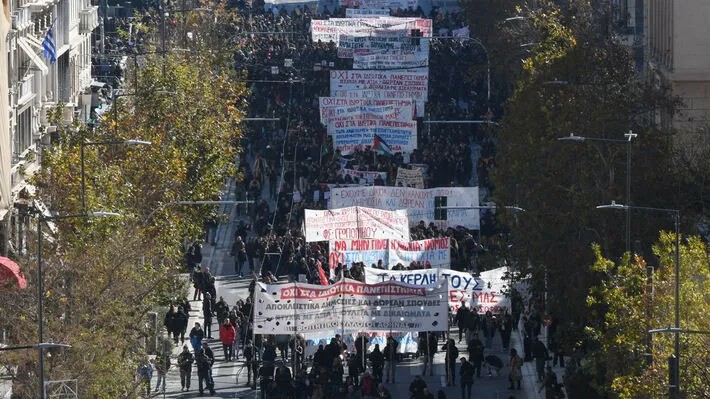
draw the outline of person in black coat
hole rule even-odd
[[[207,338],[212,338],[211,333],[211,327],[213,315],[213,309],[212,305],[211,296],[209,293],[205,292],[202,307],[203,311],[204,323],[204,328]]]
[[[446,352],[445,359],[445,365],[447,381],[447,386],[455,386],[455,377],[456,361],[458,357],[459,352],[454,339],[449,339],[446,344],[441,348]]]
[[[372,366],[373,373],[373,377],[376,381],[381,382],[383,375],[383,370],[385,359],[383,354],[380,349],[379,344],[376,344],[374,349],[368,356]]]
[[[385,371],[385,381],[387,384],[391,378],[393,384],[395,383],[396,365],[398,353],[397,352],[398,342],[390,335],[387,339],[387,343],[384,349]]]
[[[189,318],[182,306],[178,306],[174,321],[175,325],[177,329],[177,334],[179,335],[181,343],[184,343],[186,330],[187,330]],[[177,337],[175,341],[177,344]]]

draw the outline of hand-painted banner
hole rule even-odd
[[[365,282],[369,284],[379,283],[385,281],[396,281],[419,286],[429,286],[437,284],[443,280],[447,280],[449,288],[449,306],[455,312],[465,302],[470,309],[476,309],[480,315],[488,311],[498,313],[511,312],[511,301],[505,294],[509,289],[508,281],[504,279],[507,269],[503,267],[481,273],[479,277],[474,277],[469,273],[461,272],[445,269],[405,270],[384,270],[365,267]]]
[[[387,172],[369,171],[362,171],[351,169],[344,168],[339,171],[339,175],[344,176],[350,176],[356,184],[359,181],[361,185],[372,185],[378,176],[384,181],[388,180],[387,179]]]
[[[325,124],[327,128],[327,133],[330,135],[334,134],[336,126],[345,127],[349,124],[345,121],[368,120],[377,120],[392,121],[411,122],[413,118],[413,108],[410,106],[398,107],[394,105],[389,105],[385,106],[364,106],[342,107],[330,107],[325,110],[321,110],[321,115],[325,114]]]
[[[346,18],[355,18],[359,17],[364,18],[385,17],[390,15],[390,10],[385,8],[379,9],[368,9],[346,8]]]
[[[409,241],[409,228],[406,210],[386,211],[362,207],[343,207],[342,209],[322,210],[305,209],[305,234],[306,242],[311,242],[350,239],[396,239]]]
[[[414,117],[414,104],[413,100],[407,99],[388,99],[384,100],[374,99],[354,99],[335,97],[319,97],[320,120],[323,125],[330,123],[332,118],[336,117],[339,109],[346,109],[354,107],[378,107],[393,106],[399,113],[398,120],[412,120]]]
[[[410,187],[423,189],[424,185],[423,170],[419,168],[409,169],[399,167],[397,173],[396,181],[394,186],[401,187]]]
[[[405,54],[367,54],[363,55],[353,54],[353,69],[357,70],[366,69],[376,70],[381,69],[407,69],[424,67],[428,67],[429,61],[428,54],[419,53]]]
[[[354,263],[363,263],[367,265],[377,264],[381,260],[386,268],[390,268],[398,264],[408,266],[413,262],[420,262],[434,268],[450,268],[450,245],[449,238],[436,238],[409,242],[397,240],[346,240],[330,241],[329,246],[329,265],[340,263],[349,267]]]
[[[411,152],[417,148],[417,123],[413,121],[363,120],[347,120],[343,121],[335,122],[332,135],[334,149],[339,150],[342,155],[347,155],[359,149],[374,145],[374,134],[382,138],[394,152]]]
[[[331,196],[328,207],[332,209],[354,206],[366,206],[372,208],[392,210],[397,209],[407,209],[410,224],[415,225],[422,221],[426,223],[432,223],[442,228],[461,226],[472,229],[479,229],[479,198],[478,187],[446,187],[423,189],[400,187],[391,187],[374,186],[370,187],[352,187],[334,188],[331,192]],[[435,200],[438,200],[441,206],[451,207],[453,209],[442,209],[440,213],[435,212]],[[439,218],[445,214],[446,218]]]
[[[412,32],[405,30],[376,30],[365,35],[363,34],[352,35],[344,34],[339,37],[338,48],[338,58],[352,58],[356,55],[379,54],[392,54],[405,55],[416,54],[428,58],[429,54],[430,44],[428,39],[414,38],[408,35]]]
[[[448,327],[448,287],[445,281],[430,287],[415,286],[393,281],[388,281],[377,284],[367,284],[357,281],[344,279],[334,284],[328,286],[293,283],[270,285],[259,283],[255,295],[254,324],[254,334],[288,334],[338,330],[347,331],[446,331]]]
[[[413,30],[419,30],[422,37],[432,37],[432,21],[429,19],[393,17],[385,17],[369,18],[360,17],[356,18],[331,18],[327,20],[311,20],[311,38],[313,42],[333,42],[338,46],[340,35],[400,35],[399,31],[411,34]]]
[[[336,97],[343,97],[342,92],[361,90],[371,90],[385,92],[391,91],[400,93],[398,98],[412,98],[419,101],[426,101],[428,96],[428,69],[424,69],[408,70],[404,71],[398,70],[381,71],[373,70],[360,70],[356,71],[336,70],[330,72],[330,86],[331,96]]]

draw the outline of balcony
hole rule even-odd
[[[32,22],[30,13],[29,8],[25,7],[26,8],[19,8],[13,11],[12,18],[12,28],[19,31],[23,30],[26,28],[31,26]]]
[[[98,7],[96,6],[86,5],[80,12],[80,22],[79,26],[80,34],[89,34],[99,25],[98,16]]]

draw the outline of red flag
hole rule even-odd
[[[321,285],[329,285],[328,281],[323,270],[322,265],[320,261],[317,261],[316,266],[319,276]]]

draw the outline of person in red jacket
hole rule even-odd
[[[233,347],[236,337],[236,331],[234,326],[230,323],[229,319],[225,319],[219,330],[219,337],[222,344],[226,361],[231,361],[234,354],[233,351]]]

